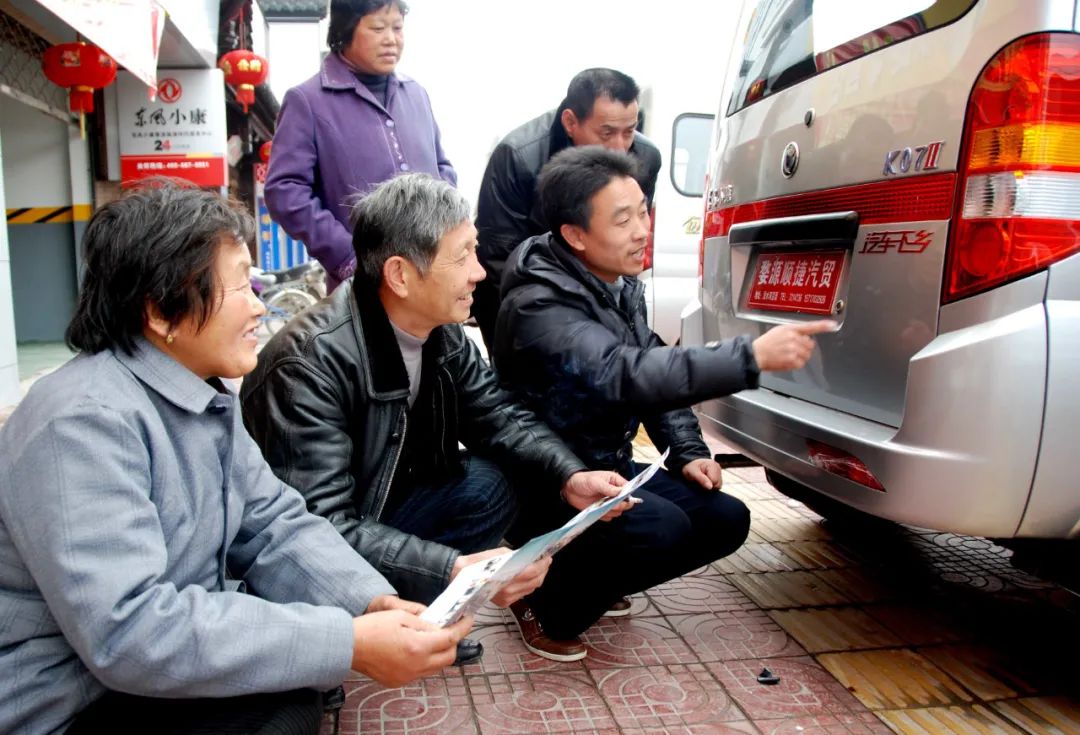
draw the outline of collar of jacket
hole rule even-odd
[[[557,235],[550,232],[529,239],[518,251],[509,276],[503,279],[502,296],[504,300],[511,289],[526,282],[544,282],[563,292],[591,298],[622,309],[624,305],[616,303],[609,287],[586,268],[580,259],[574,255],[570,247]],[[645,285],[636,277],[624,276],[625,281],[630,284],[632,290],[628,302],[633,305],[642,295]]]
[[[335,53],[329,53],[323,62],[320,73],[322,87],[327,90],[340,91],[351,91],[380,109],[384,109],[382,103],[378,101],[368,88],[360,81],[346,63]],[[387,82],[387,108],[389,107],[395,95],[409,78],[394,72],[389,75]]]
[[[553,121],[550,128],[549,141],[549,151],[548,160],[555,155],[564,149],[573,145],[573,141],[569,137],[561,121],[561,116],[564,108],[560,106],[555,112]]]
[[[349,299],[358,346],[360,364],[367,375],[368,394],[371,399],[387,401],[408,398],[409,388],[408,375],[389,319],[378,295],[378,287],[360,276],[356,276],[338,288],[349,288],[353,297]],[[462,346],[449,339],[448,328],[442,325],[431,332],[424,349],[425,357],[430,354],[434,356],[436,364],[442,364],[461,351]]]
[[[209,382],[201,379],[187,368],[161,351],[141,335],[135,338],[135,351],[130,355],[118,347],[113,350],[116,359],[131,371],[133,375],[178,408],[193,414],[203,413],[210,407],[230,404],[233,400],[233,395],[217,377],[212,379],[222,390],[217,389]]]

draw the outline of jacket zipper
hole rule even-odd
[[[441,452],[446,444],[446,426],[447,422],[444,410],[446,403],[445,391],[443,381],[438,381],[440,399],[439,406],[439,410],[441,421],[441,433],[439,451]],[[445,365],[439,367],[449,380],[451,386],[454,380]]]
[[[379,503],[374,514],[374,520],[379,521],[388,498],[392,483],[405,443],[407,427],[407,412],[403,412],[401,420],[401,435],[388,478],[384,485]]]

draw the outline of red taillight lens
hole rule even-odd
[[[852,481],[875,490],[884,492],[885,488],[865,465],[855,456],[824,443],[812,440],[807,440],[809,458],[812,464],[825,471]]]
[[[941,173],[795,194],[707,211],[703,225],[704,236],[709,238],[727,235],[734,224],[765,219],[795,217],[832,212],[858,211],[861,225],[914,221],[947,219],[952,212],[955,187],[955,174]]]
[[[1037,271],[1080,250],[1080,35],[1054,32],[1026,37],[1007,46],[983,69],[969,100],[954,215],[949,240],[943,302],[952,302]]]

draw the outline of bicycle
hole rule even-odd
[[[314,304],[325,295],[325,271],[317,261],[309,261],[293,268],[274,271],[266,271],[253,267],[251,271],[251,282],[253,290],[266,307],[266,313],[260,318],[272,336],[286,323],[305,309]]]

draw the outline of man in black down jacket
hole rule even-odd
[[[536,628],[536,620],[550,639],[575,637],[611,608],[629,608],[618,599],[684,574],[737,550],[749,533],[749,512],[742,502],[719,491],[722,473],[703,440],[690,404],[757,386],[759,371],[801,369],[815,347],[811,334],[836,327],[829,321],[776,327],[752,342],[748,336],[701,347],[667,347],[647,326],[642,283],[637,279],[649,229],[648,203],[636,179],[637,168],[631,156],[592,145],[562,151],[543,169],[539,185],[543,212],[552,232],[527,240],[512,254],[503,283],[503,300],[497,320],[494,359],[502,384],[516,391],[575,451],[591,469],[612,469],[629,478],[643,468],[633,462],[631,442],[642,422],[659,450],[671,450],[665,467],[637,493],[644,502],[612,522],[593,526],[555,558],[544,586],[511,607],[524,631]],[[509,537],[513,542],[564,519],[575,510],[552,494],[534,498]]]
[[[582,71],[571,80],[565,98],[558,108],[525,123],[508,134],[492,152],[479,189],[476,223],[479,241],[478,254],[489,278],[477,287],[473,313],[490,353],[493,343],[494,327],[499,305],[499,289],[507,257],[524,239],[548,231],[540,212],[535,186],[541,169],[551,157],[570,146],[595,144],[630,153],[639,163],[641,185],[651,206],[661,159],[660,151],[637,129],[639,88],[631,77],[612,69],[595,68]]]
[[[309,510],[324,517],[408,599],[430,604],[464,565],[492,555],[518,508],[513,487],[525,485],[529,491],[566,495],[587,503],[616,492],[623,479],[614,473],[591,472],[551,430],[498,386],[495,377],[458,323],[467,318],[473,287],[485,275],[475,256],[475,233],[467,201],[452,186],[424,174],[410,174],[387,181],[355,206],[353,242],[359,265],[356,276],[290,322],[267,343],[241,391],[245,424],[276,474],[305,495]],[[522,573],[495,601],[505,606],[539,585],[550,563],[546,559]],[[459,647],[459,659],[479,656],[479,643]]]

